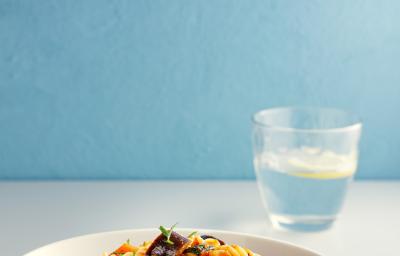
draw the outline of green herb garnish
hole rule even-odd
[[[126,244],[130,244],[130,239],[127,239]]]
[[[191,237],[196,235],[198,232],[196,231],[193,232],[188,235],[188,238],[192,238]]]
[[[175,244],[170,240],[171,235],[173,231],[173,230],[177,224],[176,222],[168,231],[165,227],[161,226],[159,228],[161,232],[167,239],[165,242],[171,245]]]

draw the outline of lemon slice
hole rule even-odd
[[[351,170],[347,170],[349,171],[343,171],[337,172],[331,171],[333,172],[313,172],[315,173],[309,172],[289,172],[288,174],[290,175],[307,178],[314,179],[336,179],[345,178],[351,176],[354,172]]]
[[[288,163],[291,167],[291,171],[287,173],[291,175],[307,178],[318,179],[338,179],[348,177],[354,174],[356,167],[355,161],[349,161],[349,159],[343,162],[336,157],[323,157],[318,159],[312,159],[315,161],[307,161],[301,160],[297,158],[289,158]]]

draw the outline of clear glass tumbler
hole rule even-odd
[[[334,222],[342,206],[348,186],[357,168],[358,156],[358,146],[360,138],[362,125],[358,118],[346,112],[335,109],[288,107],[262,110],[253,115],[253,135],[254,163],[257,180],[264,205],[274,226],[303,231],[312,231],[326,229]]]

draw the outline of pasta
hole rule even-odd
[[[132,245],[129,240],[121,245],[120,247],[110,254],[105,253],[104,256],[261,256],[248,249],[235,244],[227,244],[223,241],[210,235],[201,235],[196,232],[194,232],[187,237],[182,236],[173,230],[174,226],[168,230],[161,226],[160,228],[161,234],[152,241],[147,241],[140,245],[136,246]]]

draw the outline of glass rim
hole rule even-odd
[[[291,132],[314,133],[325,133],[348,132],[357,130],[361,130],[362,126],[362,121],[360,117],[350,112],[337,108],[314,107],[292,106],[287,106],[283,107],[274,107],[270,108],[262,109],[258,111],[253,114],[251,119],[253,124],[265,128],[279,131],[284,132]],[[320,111],[338,111],[349,116],[354,118],[354,121],[350,122],[350,124],[338,127],[328,128],[298,128],[286,126],[276,125],[270,124],[257,120],[257,116],[264,114],[267,112],[276,111],[282,111],[282,110],[286,111],[295,110]]]

